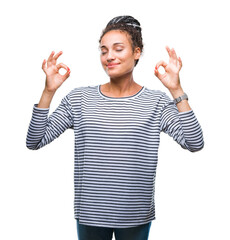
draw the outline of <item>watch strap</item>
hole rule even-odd
[[[176,104],[182,101],[182,100],[186,100],[184,99],[188,100],[188,97],[186,93],[185,93],[181,96],[180,96],[177,98],[173,100],[175,104]]]

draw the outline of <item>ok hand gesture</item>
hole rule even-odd
[[[45,88],[47,92],[51,92],[54,93],[62,84],[70,75],[70,70],[65,64],[61,63],[60,62],[57,66],[56,63],[58,58],[62,53],[61,51],[54,56],[54,50],[50,55],[47,62],[47,67],[46,64],[46,60],[45,58],[42,64],[42,68],[46,75],[46,84]],[[63,75],[60,74],[59,71],[62,68],[64,68],[67,72]]]
[[[168,50],[169,58],[169,62],[168,64],[163,61],[159,61],[156,65],[155,70],[155,74],[158,78],[164,85],[165,87],[169,89],[169,91],[174,91],[181,88],[179,74],[180,69],[181,71],[182,66],[182,62],[180,57],[178,58],[174,49],[173,48],[171,49],[168,47],[166,47],[167,52]],[[159,73],[158,69],[161,65],[164,68],[165,72],[164,74]]]

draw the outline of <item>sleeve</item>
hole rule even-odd
[[[65,130],[69,128],[73,128],[73,117],[71,105],[70,101],[67,94],[67,96],[63,98],[60,104],[54,112],[48,117],[49,109],[41,108],[37,108],[37,104],[34,105],[33,110],[32,117],[29,126],[26,141],[26,145],[28,149],[36,150],[46,145],[51,142],[62,134]]]
[[[200,125],[193,111],[194,110],[190,110],[185,112],[179,112],[177,107],[175,103],[165,94],[166,102],[163,108],[161,113],[160,130],[172,137],[177,143],[181,145],[182,148],[187,149],[192,152],[195,152],[200,150],[204,147],[204,143],[202,130]]]

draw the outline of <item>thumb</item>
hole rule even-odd
[[[64,82],[68,77],[69,77],[71,72],[69,68],[67,66],[67,70],[68,69],[66,73],[62,76]]]
[[[60,75],[62,76],[62,80],[65,81],[70,75],[70,71],[69,67],[68,67],[64,64],[63,63],[59,63],[57,66],[58,70],[62,68],[66,70],[66,73],[64,75]]]
[[[45,73],[46,73],[46,68],[47,70],[46,63],[46,59],[44,59],[42,64],[42,68]]]
[[[161,80],[163,78],[163,74],[161,74],[158,70],[157,66],[156,65],[154,72],[155,76],[159,79]]]
[[[164,69],[165,70],[167,66],[167,63],[162,60],[158,62],[155,67],[155,74],[161,81],[163,78],[163,74],[160,73],[158,69],[160,68],[158,67],[163,67]]]

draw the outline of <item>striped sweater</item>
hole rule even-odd
[[[158,159],[158,151],[160,140],[160,133],[165,132],[175,140],[183,149],[187,149],[192,152],[199,151],[204,145],[202,129],[193,111],[179,112],[175,104],[164,92],[143,87],[139,92],[131,96],[118,98],[106,96],[100,91],[100,85],[80,87],[74,89],[62,99],[61,103],[53,113],[48,116],[49,109],[41,109],[34,105],[33,112],[27,135],[26,144],[29,149],[39,149],[52,141],[69,128],[74,129],[75,143],[74,168],[74,215],[80,224],[95,226],[118,228],[132,227],[147,223],[155,219],[155,203],[154,199],[156,170]]]

